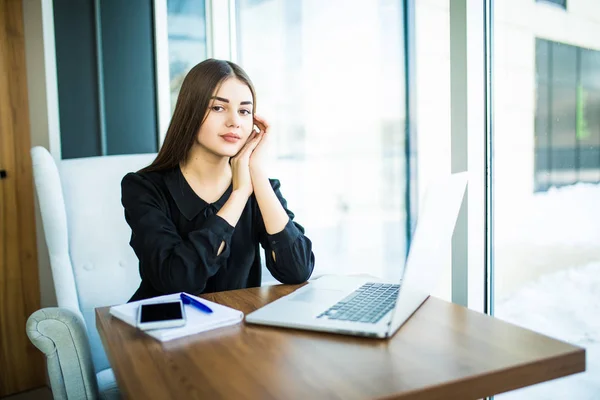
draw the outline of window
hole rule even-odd
[[[536,39],[536,87],[535,146],[535,189],[544,191],[553,186],[570,185],[579,182],[597,182],[600,177],[600,52],[540,39]]]
[[[398,277],[406,254],[406,192],[408,188],[405,154],[404,53],[402,26],[402,1],[380,0],[372,7],[359,0],[305,1],[289,0],[237,0],[237,62],[246,70],[256,86],[258,113],[270,118],[273,129],[273,176],[282,181],[282,192],[313,241],[317,264],[314,273],[369,273],[376,276]]]
[[[207,58],[206,31],[205,0],[167,0],[167,10],[169,61],[170,89],[171,109],[174,109],[179,91],[184,78],[191,68],[203,60]]]
[[[496,396],[497,399],[580,399],[597,397],[600,379],[600,330],[592,315],[598,303],[598,286],[600,282],[600,228],[600,90],[600,46],[596,38],[600,36],[600,27],[589,22],[600,18],[600,9],[596,1],[569,0],[570,13],[523,6],[520,0],[494,1],[494,82],[493,89],[494,117],[492,170],[493,184],[493,307],[496,317],[561,340],[586,348],[587,369],[584,373]],[[570,29],[579,25],[586,29]],[[521,12],[513,13],[517,6]]]

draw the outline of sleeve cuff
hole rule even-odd
[[[269,245],[272,250],[284,249],[290,247],[302,233],[296,226],[290,218],[283,230],[273,235],[267,234],[267,238]]]
[[[209,230],[217,236],[228,242],[232,235],[234,231],[234,227],[230,225],[227,221],[218,215],[214,214],[205,220],[204,228]]]

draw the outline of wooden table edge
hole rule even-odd
[[[572,351],[541,359],[515,366],[497,370],[487,373],[481,373],[464,378],[427,387],[422,389],[414,390],[397,395],[379,397],[386,400],[396,399],[400,400],[407,399],[441,399],[450,396],[461,396],[465,398],[483,398],[545,382],[586,371],[586,349],[577,346]],[[108,349],[104,323],[101,313],[106,313],[109,318],[124,324],[126,324],[113,316],[109,312],[110,306],[95,308],[96,323],[98,332],[104,348]],[[123,395],[127,396],[129,392],[126,380],[117,370],[113,369],[117,383]],[[114,366],[114,361],[109,351],[105,351],[109,362]],[[511,385],[505,385],[506,381],[510,381]],[[489,383],[491,378],[493,382],[493,386]],[[501,381],[493,379],[501,377]]]
[[[464,398],[480,399],[547,382],[557,379],[586,371],[586,352],[584,348],[578,348],[571,352],[533,361],[522,365],[497,370],[490,373],[482,373],[465,378],[429,387],[425,389],[417,389],[397,395],[380,397],[379,400],[431,399]],[[502,382],[491,387],[488,381],[502,375]],[[537,374],[532,378],[529,369],[540,364],[544,366],[534,370]],[[500,384],[509,380],[513,383],[509,386]],[[466,387],[473,390],[453,390],[456,386],[460,389]],[[480,389],[481,380],[485,380],[485,387]],[[548,362],[552,362],[552,368],[548,367]],[[546,373],[550,369],[552,374]],[[504,376],[508,373],[510,377]],[[546,372],[537,372],[541,370]]]

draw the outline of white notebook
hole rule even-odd
[[[159,329],[144,331],[151,336],[161,341],[166,341],[238,323],[243,319],[243,312],[188,294],[191,297],[207,305],[214,312],[207,314],[188,304],[184,304],[186,316],[186,324],[182,327]],[[132,326],[136,326],[137,315],[140,304],[146,304],[180,300],[180,293],[176,293],[110,307],[110,314],[118,318]]]

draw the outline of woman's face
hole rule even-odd
[[[243,146],[252,131],[253,125],[253,112],[252,93],[247,85],[236,78],[227,78],[215,92],[211,98],[207,112],[208,114],[197,135],[197,144],[215,155],[231,157],[235,156]]]

